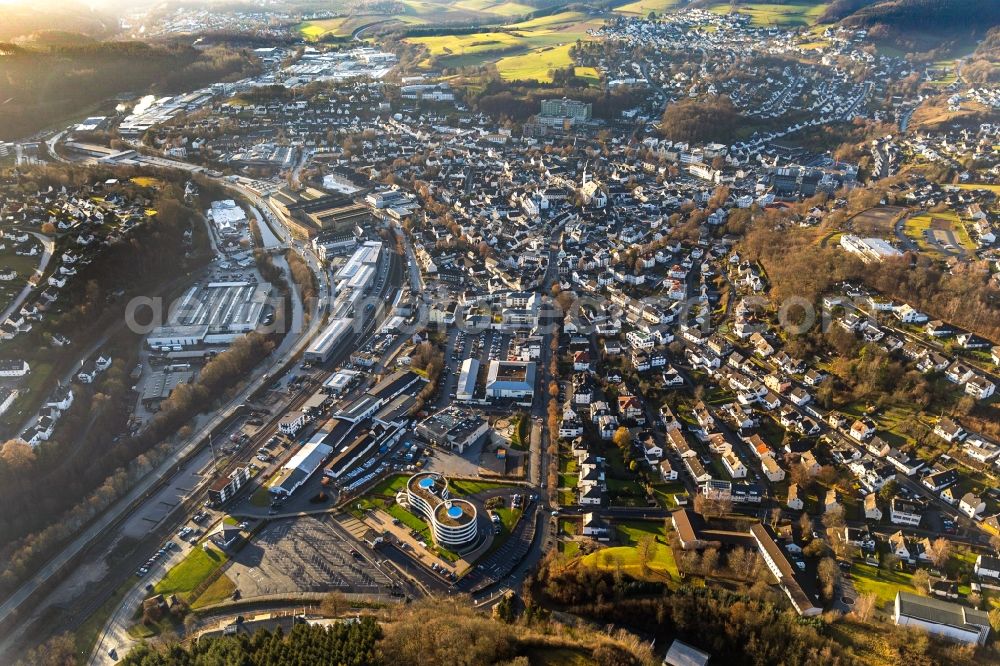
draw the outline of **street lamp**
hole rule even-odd
[[[214,446],[214,433],[210,432],[209,439],[209,443],[213,458],[213,465],[216,473],[218,473],[218,462],[216,452]]]

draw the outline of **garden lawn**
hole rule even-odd
[[[410,529],[419,532],[422,539],[429,543],[433,542],[432,541],[429,530],[429,526],[422,520],[409,511],[398,504],[393,504],[387,511],[392,517],[397,519],[404,525]]]
[[[574,557],[579,553],[580,547],[579,543],[575,541],[561,541],[559,544],[560,549],[563,554],[568,557]]]
[[[494,481],[457,479],[453,480],[449,479],[449,490],[453,496],[464,496],[473,495],[493,489],[513,487],[510,483]]]
[[[512,532],[518,521],[523,513],[521,509],[515,509],[501,508],[496,510],[496,512],[499,516],[504,529],[508,534]]]
[[[253,492],[250,498],[250,503],[256,507],[266,507],[270,505],[271,501],[271,496],[267,489],[262,487]]]
[[[393,497],[401,490],[405,489],[407,479],[409,478],[409,475],[400,474],[388,477],[380,482],[369,491],[366,495]]]
[[[851,567],[852,581],[858,594],[874,593],[881,608],[894,602],[897,591],[912,591],[911,575],[898,571],[887,572],[867,564],[856,562]]]
[[[633,546],[637,544],[643,537],[650,536],[659,541],[663,544],[665,533],[664,525],[662,522],[640,521],[631,521],[616,524],[616,526],[620,539]]]

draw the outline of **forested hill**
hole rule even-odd
[[[883,0],[872,3],[868,2],[843,19],[843,24],[855,27],[869,27],[880,24],[897,31],[915,30],[938,31],[944,30],[983,31],[1000,22],[1000,0]],[[846,2],[857,4],[854,0]]]
[[[250,53],[219,47],[201,51],[186,45],[151,45],[139,42],[96,42],[82,37],[76,44],[61,32],[58,39],[47,39],[42,43],[0,44],[0,133],[0,140],[17,139],[58,123],[97,111],[100,103],[121,93],[141,94],[148,91],[164,94],[191,90],[220,80],[237,79],[257,70],[259,63]]]

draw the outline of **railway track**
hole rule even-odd
[[[121,584],[129,580],[134,572],[161,543],[176,531],[196,507],[202,506],[207,499],[209,487],[216,477],[213,473],[205,478],[189,495],[185,500],[174,507],[148,536],[135,544],[112,569],[128,573],[127,577],[117,576],[102,582],[100,593],[88,594],[89,600],[82,608],[75,608],[72,617],[60,626],[52,627],[52,633],[75,630],[108,601]],[[227,466],[248,463],[260,447],[277,433],[277,425],[286,412],[298,410],[333,373],[332,369],[342,365],[351,352],[370,338],[375,328],[388,313],[377,307],[366,320],[361,331],[353,334],[329,360],[312,373],[308,381],[298,388],[289,401],[280,407],[237,451]],[[398,256],[390,252],[389,265],[381,288],[376,298],[384,303],[386,295],[393,287],[394,277],[400,275]],[[235,496],[229,503],[253,493],[260,486],[260,482],[267,474],[261,473]],[[238,419],[245,417],[245,410],[238,410],[216,430],[227,431]],[[284,464],[294,453],[290,451],[277,461],[277,465]],[[289,373],[298,361],[293,359],[280,375]],[[100,550],[107,540],[92,545],[87,551]],[[162,488],[161,484],[147,495],[147,500]],[[185,465],[187,461],[180,461],[175,469],[175,474]],[[139,507],[121,518],[119,525]],[[204,450],[200,446],[190,457]],[[173,475],[162,483],[169,483]]]

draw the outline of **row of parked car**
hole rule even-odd
[[[150,569],[155,565],[157,561],[164,557],[171,551],[177,548],[177,544],[172,541],[168,542],[148,559],[136,572],[137,576],[142,577],[149,573]]]

